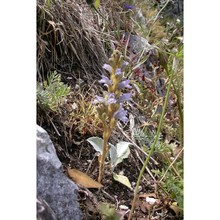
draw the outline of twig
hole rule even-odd
[[[149,174],[153,179],[155,181],[156,181],[155,177],[154,177],[148,167],[146,165],[146,168],[145,168]],[[144,163],[142,159],[141,159],[137,151],[135,149],[135,152],[139,160],[140,160],[143,166]]]
[[[105,191],[106,190],[101,189],[101,192],[109,199],[113,201],[111,202],[117,202],[115,198],[110,195],[110,194]]]
[[[135,163],[135,165],[137,168],[140,173],[141,168],[139,167],[138,163]],[[134,160],[135,158],[133,154],[132,153],[131,155],[133,158]],[[144,177],[144,178],[146,181],[148,180]],[[136,152],[136,151],[135,150],[135,152]]]
[[[96,152],[94,156],[89,164],[87,169],[85,173],[87,174],[93,162],[97,155],[99,155],[99,152]]]
[[[181,149],[181,150],[172,162],[167,169],[162,177],[159,182],[163,182],[162,181],[166,175],[171,166],[173,165],[179,156],[182,152],[184,148]],[[180,176],[179,176],[180,178],[182,177]]]
[[[146,155],[144,156],[148,156],[148,154],[135,143],[123,130],[120,126],[118,122],[117,126],[125,137],[136,147],[144,154]],[[150,158],[155,164],[156,165],[160,164],[153,158],[151,156]]]
[[[78,163],[80,163],[81,153],[82,155],[82,150],[83,148],[81,146],[78,158]]]
[[[59,132],[56,127],[52,121],[50,117],[49,118],[49,119],[56,132],[58,135],[59,136],[61,136]],[[49,115],[48,114],[48,116],[49,116]]]
[[[180,177],[180,175],[173,165],[172,164],[172,168],[175,174],[179,177]],[[171,160],[170,159],[166,154],[165,158],[170,164],[171,162]]]
[[[167,0],[167,1],[162,8],[157,14],[154,19],[153,23],[155,23],[158,18],[159,15],[164,9],[170,1],[171,0]]]

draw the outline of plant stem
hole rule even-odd
[[[104,164],[106,155],[108,151],[108,146],[107,148],[108,142],[108,140],[110,136],[111,132],[111,130],[107,128],[106,129],[103,134],[103,141],[104,139],[103,146],[103,150],[100,161],[99,162],[99,171],[98,182],[101,183],[103,177],[104,169]]]
[[[176,94],[177,98],[177,103],[179,115],[179,119],[180,127],[179,135],[181,146],[185,146],[184,145],[183,141],[184,143],[183,136],[184,136],[183,132],[184,128],[183,130],[184,126],[183,115],[182,107],[181,98],[180,89],[178,85],[177,87],[179,88],[176,88],[174,81],[173,83],[173,78],[172,81],[172,85],[174,89],[174,93]],[[166,72],[169,78],[168,72],[169,73],[167,65],[164,66]]]
[[[184,125],[183,117],[182,106],[181,101],[180,96],[181,98],[179,89],[177,90],[174,88],[174,90],[177,96],[177,102],[178,108],[180,119],[180,141],[182,146],[184,146],[183,140],[184,134],[183,135]],[[174,84],[172,85],[174,86]]]
[[[151,147],[151,149],[148,155],[148,156],[145,161],[139,174],[134,194],[134,198],[133,198],[131,210],[129,214],[128,220],[132,220],[131,219],[135,206],[135,204],[139,187],[139,186],[142,176],[149,161],[149,159],[153,152],[159,137],[160,132],[162,125],[163,120],[166,110],[167,104],[169,97],[170,90],[171,88],[172,80],[174,72],[173,70],[169,71],[171,72],[170,76],[169,83],[167,91],[163,108],[162,113],[160,117],[160,119],[157,131],[156,136],[153,143]],[[175,62],[175,57],[174,60]]]

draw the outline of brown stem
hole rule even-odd
[[[108,151],[108,140],[110,136],[111,132],[111,130],[107,128],[104,132],[103,137],[104,142],[103,143],[103,150],[100,161],[99,162],[99,171],[98,182],[101,183],[103,177],[104,171],[104,164],[106,155]]]

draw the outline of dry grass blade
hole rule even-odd
[[[107,60],[103,46],[101,42],[99,34],[94,30],[98,28],[93,19],[93,15],[91,10],[85,2],[73,0],[71,1],[51,1],[49,5],[42,0],[38,0],[37,3],[37,67],[38,75],[45,79],[45,75],[52,70],[57,70],[57,72],[66,72],[72,74],[77,79],[80,77],[76,74],[81,72],[81,78],[87,81],[97,79],[99,78],[102,71],[102,65]]]

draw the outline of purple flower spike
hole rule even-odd
[[[117,112],[114,113],[114,118],[117,119],[118,119],[125,123],[129,120],[128,119],[127,116],[126,118],[127,112],[125,109],[124,110],[121,103],[120,106]]]
[[[130,93],[126,93],[122,95],[118,98],[118,102],[121,103],[125,101],[127,101],[131,100],[131,98],[132,92]]]
[[[102,83],[104,83],[104,85],[108,86],[112,85],[112,81],[107,77],[103,75],[102,74],[102,79],[97,82]]]
[[[112,71],[112,67],[108,64],[104,64],[103,66],[103,70],[104,69],[111,73]]]
[[[126,88],[130,89],[133,88],[129,85],[130,81],[131,80],[124,80],[126,81],[122,81],[120,84],[119,82],[118,89]]]

